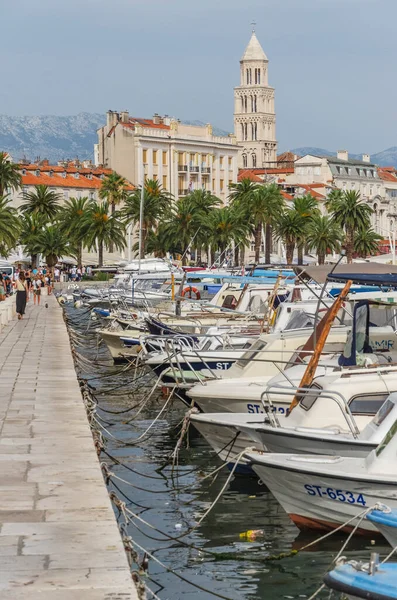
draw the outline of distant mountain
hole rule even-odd
[[[105,122],[105,116],[101,114],[80,113],[72,116],[29,116],[17,117],[0,115],[0,150],[6,150],[17,161],[24,157],[34,161],[38,156],[42,159],[46,158],[55,162],[59,160],[78,157],[80,160],[93,158],[93,146],[97,139],[96,130]]]
[[[371,155],[371,161],[380,166],[392,166],[397,168],[397,147],[393,147],[375,154]],[[323,148],[311,147],[301,147],[290,150],[295,154],[301,156],[308,154],[326,156],[336,156],[336,152],[332,152]],[[361,160],[362,154],[348,153],[350,158]]]
[[[106,118],[105,114],[89,113],[82,113],[72,116],[25,116],[19,117],[0,115],[0,151],[5,150],[12,156],[15,162],[25,157],[33,161],[37,158],[48,159],[52,162],[67,159],[73,159],[77,157],[81,160],[88,159],[93,159],[93,147],[97,140],[97,129],[104,125]],[[225,131],[214,126],[213,129],[214,135],[229,135]],[[187,124],[198,125],[206,125],[201,121],[182,121]]]

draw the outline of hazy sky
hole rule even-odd
[[[346,148],[352,152],[367,151],[373,153],[396,144],[397,81],[395,76],[397,0],[37,0],[0,0],[0,16],[2,43],[0,113],[14,115],[53,114],[74,114],[82,111],[102,112],[127,108],[133,116],[151,116],[155,111],[185,119],[199,119],[233,131],[233,87],[239,84],[239,61],[251,34],[251,21],[255,18],[257,35],[270,61],[270,84],[276,88],[277,136],[280,150],[309,145],[331,149]]]

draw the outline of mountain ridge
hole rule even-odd
[[[82,112],[76,115],[61,116],[53,115],[31,116],[14,116],[0,115],[0,151],[7,151],[16,162],[26,158],[32,161],[39,159],[47,159],[51,162],[77,158],[81,160],[94,158],[94,145],[97,141],[97,129],[103,126],[106,121],[106,114]],[[228,135],[228,132],[213,126],[214,135]],[[181,121],[186,124],[199,125],[206,125],[201,120]]]

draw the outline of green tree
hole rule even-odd
[[[260,254],[263,226],[265,226],[265,263],[270,265],[272,244],[272,227],[280,213],[284,208],[284,199],[279,188],[276,184],[270,184],[268,185],[259,185],[250,198],[247,206],[249,212],[248,216],[254,228],[255,242],[255,263],[260,262]]]
[[[302,237],[297,241],[298,259],[298,263],[299,265],[303,264],[303,255],[304,249],[306,242],[306,233],[308,226],[313,218],[321,213],[318,208],[318,204],[311,194],[307,194],[305,195],[294,199],[293,204],[293,208],[299,213],[302,218],[305,224]]]
[[[41,214],[33,213],[31,214],[23,214],[20,220],[20,225],[21,227],[19,240],[21,244],[25,248],[25,252],[31,256],[31,260],[32,268],[36,268],[38,261],[37,239],[44,227],[47,219]]]
[[[368,229],[362,229],[355,232],[354,237],[354,252],[360,257],[364,258],[375,255],[379,252],[379,241],[383,238],[375,232],[372,228]]]
[[[47,225],[39,231],[38,235],[37,235],[34,247],[36,252],[42,254],[45,258],[47,266],[53,271],[54,266],[56,265],[60,257],[69,255],[72,249],[67,235],[61,229],[58,225]]]
[[[246,220],[251,224],[251,217],[249,207],[252,201],[252,198],[259,186],[258,183],[253,182],[250,178],[243,178],[238,182],[229,185],[229,199],[230,205],[236,208],[241,215],[244,212]],[[243,261],[244,253],[244,247],[240,247],[240,260]],[[235,250],[235,262],[236,264],[237,253]],[[249,245],[249,240],[246,244]]]
[[[114,215],[117,206],[126,199],[128,193],[127,180],[115,172],[110,173],[102,181],[101,187],[99,191],[99,197],[102,199],[106,199],[110,205],[112,214]],[[113,245],[111,242],[109,249],[110,252],[113,252]]]
[[[118,212],[109,215],[109,205],[107,201],[99,203],[91,201],[84,216],[84,222],[83,226],[87,231],[86,243],[88,248],[91,249],[98,247],[98,262],[99,266],[103,266],[103,256],[104,248],[109,248],[111,241],[120,252],[126,246],[125,233],[125,227]]]
[[[354,247],[354,236],[356,232],[370,229],[370,219],[372,212],[372,208],[361,200],[358,192],[352,190],[344,192],[330,203],[330,207],[333,221],[343,229],[345,233],[345,244],[348,264],[352,262]]]
[[[8,154],[5,152],[0,152],[0,197],[6,196],[8,189],[12,189],[16,190],[20,188],[22,179],[21,175],[19,171],[19,165],[11,162],[8,158]]]
[[[275,228],[276,238],[281,240],[284,242],[286,250],[286,258],[288,264],[292,264],[294,251],[295,247],[304,234],[306,225],[305,220],[295,209],[291,208],[286,210],[280,215],[275,224]]]
[[[208,222],[211,232],[210,242],[212,246],[220,251],[220,257],[224,255],[227,248],[233,242],[248,244],[251,231],[250,227],[245,218],[243,218],[240,208],[230,205],[216,209],[208,214]]]
[[[144,189],[143,217],[142,224],[142,245],[141,258],[144,258],[146,250],[146,242],[149,231],[156,229],[160,220],[165,220],[169,213],[173,196],[163,188],[157,180],[145,180]],[[126,221],[136,224],[140,224],[140,208],[142,187],[139,187],[126,197],[125,204],[121,212]]]
[[[71,198],[67,201],[65,203],[61,211],[60,226],[62,231],[67,235],[73,246],[75,246],[77,263],[79,267],[82,267],[82,255],[84,243],[87,238],[88,232],[88,219],[85,217],[90,205],[90,200],[86,197],[81,198]]]
[[[36,185],[34,191],[24,194],[24,202],[21,206],[21,211],[26,214],[38,214],[44,217],[48,221],[53,221],[57,215],[60,207],[59,203],[61,200],[61,196],[57,193],[53,191],[46,185]]]
[[[17,212],[14,208],[10,206],[11,200],[0,196],[0,256],[7,256],[12,248],[15,247],[19,237],[20,229],[20,222],[18,218]]]
[[[314,249],[316,251],[319,265],[324,264],[327,253],[340,251],[341,241],[343,237],[343,233],[339,227],[332,220],[329,216],[315,215],[307,226],[306,235],[306,240],[310,250]]]
[[[193,235],[194,237],[194,241],[193,245],[196,249],[196,262],[201,263],[202,259],[202,250],[203,246],[208,246],[209,229],[205,225],[207,215],[217,207],[221,205],[221,200],[214,195],[210,191],[199,189],[201,190],[194,190],[187,196],[191,201],[194,218],[193,219],[193,225],[196,229]]]

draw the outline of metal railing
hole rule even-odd
[[[340,409],[345,420],[355,440],[359,436],[360,431],[352,414],[348,404],[345,398],[340,392],[332,391],[326,391],[316,388],[287,387],[279,384],[269,384],[266,389],[261,395],[261,403],[273,427],[281,427],[278,419],[275,413],[275,408],[269,394],[277,396],[282,396],[289,395],[293,397],[297,396],[301,396],[300,403],[305,396],[314,396],[316,401],[321,398],[326,398],[335,402]]]

